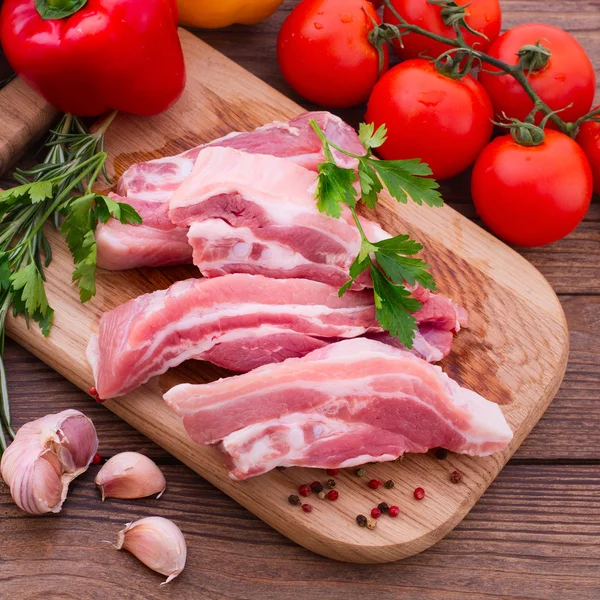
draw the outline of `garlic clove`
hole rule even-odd
[[[102,501],[106,498],[135,499],[157,494],[159,499],[166,487],[166,483],[163,473],[153,461],[144,455],[133,452],[123,452],[112,457],[105,463],[96,476],[95,483],[100,487],[102,494]]]
[[[1,476],[9,486],[14,501],[23,510],[31,514],[59,513],[66,498],[70,482],[87,470],[98,448],[98,439],[92,421],[77,410],[66,410],[60,413],[47,415],[24,425],[19,429],[15,438],[4,453],[0,465]]]
[[[187,550],[185,539],[180,529],[171,521],[161,517],[148,517],[128,524],[119,532],[116,546],[117,550],[124,549],[130,552],[144,564],[153,570],[169,577],[160,585],[165,585],[180,574],[183,570],[186,562]]]

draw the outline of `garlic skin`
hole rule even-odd
[[[134,452],[123,452],[112,457],[105,463],[98,473],[95,480],[96,485],[100,487],[102,494],[102,501],[106,498],[135,499],[157,494],[159,499],[166,487],[166,483],[163,473],[153,461],[144,455]]]
[[[117,550],[124,549],[129,551],[144,564],[153,570],[169,577],[161,585],[168,583],[182,572],[185,566],[187,554],[187,549],[185,539],[180,529],[170,520],[160,517],[148,517],[128,524],[119,532],[116,546]]]
[[[66,498],[70,482],[82,473],[86,471],[98,449],[98,439],[92,421],[80,412],[75,410],[66,410],[60,413],[51,414],[25,424],[18,431],[14,440],[3,454],[0,466],[2,477],[9,486],[13,500],[24,511],[32,514],[59,513]]]

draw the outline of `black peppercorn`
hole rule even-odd
[[[389,509],[389,505],[387,503],[383,502],[379,504],[377,508],[379,509],[382,514],[384,514],[388,513]]]
[[[320,482],[316,481],[313,481],[310,486],[312,491],[317,494],[322,491],[323,491],[324,487],[323,486]]]
[[[362,527],[366,527],[368,522],[367,517],[361,514],[356,517],[356,521],[359,526]]]
[[[292,505],[300,505],[301,502],[299,497],[297,495],[293,495],[293,494],[288,497],[288,502]]]
[[[446,459],[448,455],[448,451],[446,449],[442,448],[437,448],[435,451],[435,456],[438,460],[442,460]]]

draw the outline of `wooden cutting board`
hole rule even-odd
[[[0,175],[20,157],[29,144],[38,139],[46,132],[57,115],[57,111],[23,82],[19,79],[14,79],[0,89]],[[4,59],[0,55],[0,61]]]
[[[432,265],[440,290],[461,302],[470,312],[471,327],[457,335],[453,353],[442,366],[454,379],[501,405],[516,436],[507,451],[487,458],[472,458],[456,455],[438,461],[432,454],[407,456],[402,462],[366,466],[367,476],[359,479],[352,468],[336,477],[339,500],[334,503],[311,496],[312,514],[306,514],[286,501],[301,483],[328,479],[323,471],[296,468],[276,471],[242,483],[230,480],[215,449],[196,445],[189,440],[178,417],[165,406],[160,395],[180,382],[208,382],[226,373],[206,363],[191,362],[160,377],[122,399],[105,402],[109,408],[283,534],[311,550],[336,559],[357,562],[387,562],[412,555],[432,545],[457,525],[493,480],[547,408],[562,381],[568,354],[568,331],[559,301],[541,274],[515,252],[453,210],[399,205],[384,193],[375,216],[391,235],[407,231],[425,244],[424,258]],[[301,112],[301,108],[187,32],[180,33],[187,58],[189,80],[184,97],[171,111],[151,120],[121,115],[108,132],[106,148],[113,160],[108,171],[116,178],[132,163],[182,151],[235,130],[249,130],[274,119],[288,119]],[[198,275],[192,266],[99,274],[97,298],[83,307],[70,283],[71,259],[59,237],[51,235],[55,253],[46,288],[57,317],[49,339],[44,339],[36,328],[27,329],[23,320],[9,320],[8,334],[85,391],[92,383],[92,374],[83,354],[102,313],[140,294],[168,286],[175,280]],[[355,516],[367,513],[381,501],[401,507],[399,518],[382,517],[374,531],[357,527]],[[369,477],[395,481],[395,489],[372,491],[366,484]],[[449,474],[456,469],[464,475],[462,484],[452,484]],[[426,498],[419,502],[412,497],[416,486],[426,489]]]

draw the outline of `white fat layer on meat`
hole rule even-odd
[[[191,175],[171,197],[171,209],[181,208],[198,204],[220,194],[240,194],[247,200],[260,206],[269,214],[277,214],[279,223],[283,225],[292,225],[298,216],[308,211],[312,205],[317,212],[314,198],[308,190],[317,178],[317,174],[282,158],[266,155],[245,153],[231,148],[217,147],[207,147],[200,151]],[[282,201],[286,203],[286,211],[281,210]]]
[[[237,471],[241,474],[247,474],[258,467],[264,473],[278,466],[294,466],[300,460],[305,467],[319,467],[323,465],[305,463],[304,457],[310,444],[354,432],[359,424],[348,423],[338,419],[332,419],[320,414],[296,413],[252,425],[231,434],[222,440],[222,449],[229,454]],[[385,454],[379,455],[361,454],[343,461],[338,467],[343,468],[364,464],[368,462],[380,462],[394,460],[398,455]],[[275,440],[281,446],[283,435],[289,448],[284,456],[275,446]],[[276,439],[264,433],[271,428],[278,428]],[[306,428],[310,428],[312,442],[306,439],[305,432]],[[241,451],[242,446],[251,443],[250,450]],[[235,479],[235,473],[229,475]]]
[[[234,228],[220,219],[211,219],[204,221],[195,221],[190,227],[188,235],[189,242],[193,246],[196,241],[202,241],[208,246],[216,244],[217,246],[230,239],[238,240],[231,248],[230,254],[219,260],[196,260],[195,264],[202,272],[203,268],[217,268],[240,261],[245,261],[260,265],[266,268],[288,270],[298,266],[312,263],[299,253],[284,245],[274,242],[259,240],[250,228],[244,227]],[[255,243],[265,246],[258,261],[250,258]],[[327,262],[333,264],[333,260]]]
[[[335,343],[315,351],[300,359],[289,359],[283,363],[261,367],[250,373],[210,384],[198,385],[183,384],[174,388],[163,397],[180,415],[192,414],[201,409],[204,400],[213,406],[238,401],[240,396],[272,393],[290,388],[317,389],[328,394],[337,402],[345,396],[364,395],[367,403],[373,396],[388,397],[397,397],[397,392],[383,393],[372,389],[370,384],[382,377],[396,376],[422,382],[418,373],[412,374],[398,372],[399,358],[418,362],[432,370],[444,388],[443,400],[470,413],[470,431],[461,433],[468,436],[469,442],[508,441],[512,438],[512,432],[505,419],[499,406],[471,391],[461,387],[447,376],[438,366],[428,364],[409,353],[372,340],[359,338]],[[329,367],[341,365],[346,367],[355,363],[367,364],[375,359],[389,361],[390,367],[376,374],[352,379],[354,372],[351,368],[346,369],[346,378],[342,379],[313,381],[303,378],[301,363],[309,363],[312,370],[317,362],[321,372],[327,372]],[[429,407],[417,396],[406,395],[407,397]],[[281,376],[296,375],[292,380],[281,382]],[[222,396],[222,400],[214,400],[216,395]],[[259,381],[261,385],[247,385]]]
[[[383,392],[377,390],[376,384],[381,377],[397,377],[402,379],[404,384],[408,380],[415,385],[423,382],[418,375],[396,374],[391,371],[378,375],[358,377],[346,380],[318,381],[302,380],[271,386],[259,392],[272,394],[290,389],[297,390],[301,389],[306,390],[317,389],[322,393],[327,394],[330,399],[320,406],[311,408],[310,414],[334,417],[345,398],[353,397],[349,407],[351,413],[356,413],[367,408],[374,398],[393,399],[406,399],[436,412],[437,416],[450,428],[455,430],[466,436],[469,444],[476,446],[484,442],[510,440],[512,433],[498,406],[486,400],[474,392],[460,388],[457,383],[455,388],[443,398],[447,402],[465,410],[467,414],[462,415],[469,421],[470,427],[468,431],[457,428],[452,419],[441,415],[435,408],[415,394],[395,391]],[[194,413],[195,409],[181,412],[180,414]],[[220,440],[212,440],[208,443],[214,443]]]
[[[444,358],[443,352],[428,342],[418,329],[417,329],[414,336],[412,350],[418,353],[422,358],[428,362],[438,362]]]
[[[179,333],[180,343],[175,347],[179,349],[172,361],[168,362],[165,370],[186,360],[196,357],[200,359],[202,354],[217,344],[247,338],[258,338],[277,333],[294,333],[286,323],[280,327],[268,325],[253,326],[248,328],[238,328],[223,332],[215,332],[200,341],[185,339],[186,333],[194,327],[216,322],[225,318],[262,313],[271,314],[290,314],[296,317],[301,317],[313,324],[316,330],[322,327],[331,327],[323,323],[323,318],[334,313],[350,315],[366,307],[334,308],[322,305],[295,304],[291,305],[249,304],[219,304],[211,308],[204,307],[189,312],[185,318],[172,323],[162,329],[145,342],[146,350],[139,363],[142,364],[149,360],[159,347],[161,354],[152,359],[152,363],[161,362],[163,356],[173,351],[174,347],[168,346],[165,340],[175,332]],[[342,331],[337,333],[336,337],[354,337],[367,333],[363,326],[344,326]],[[146,318],[151,318],[153,312],[151,303]],[[154,309],[161,309],[165,305],[156,305]]]

